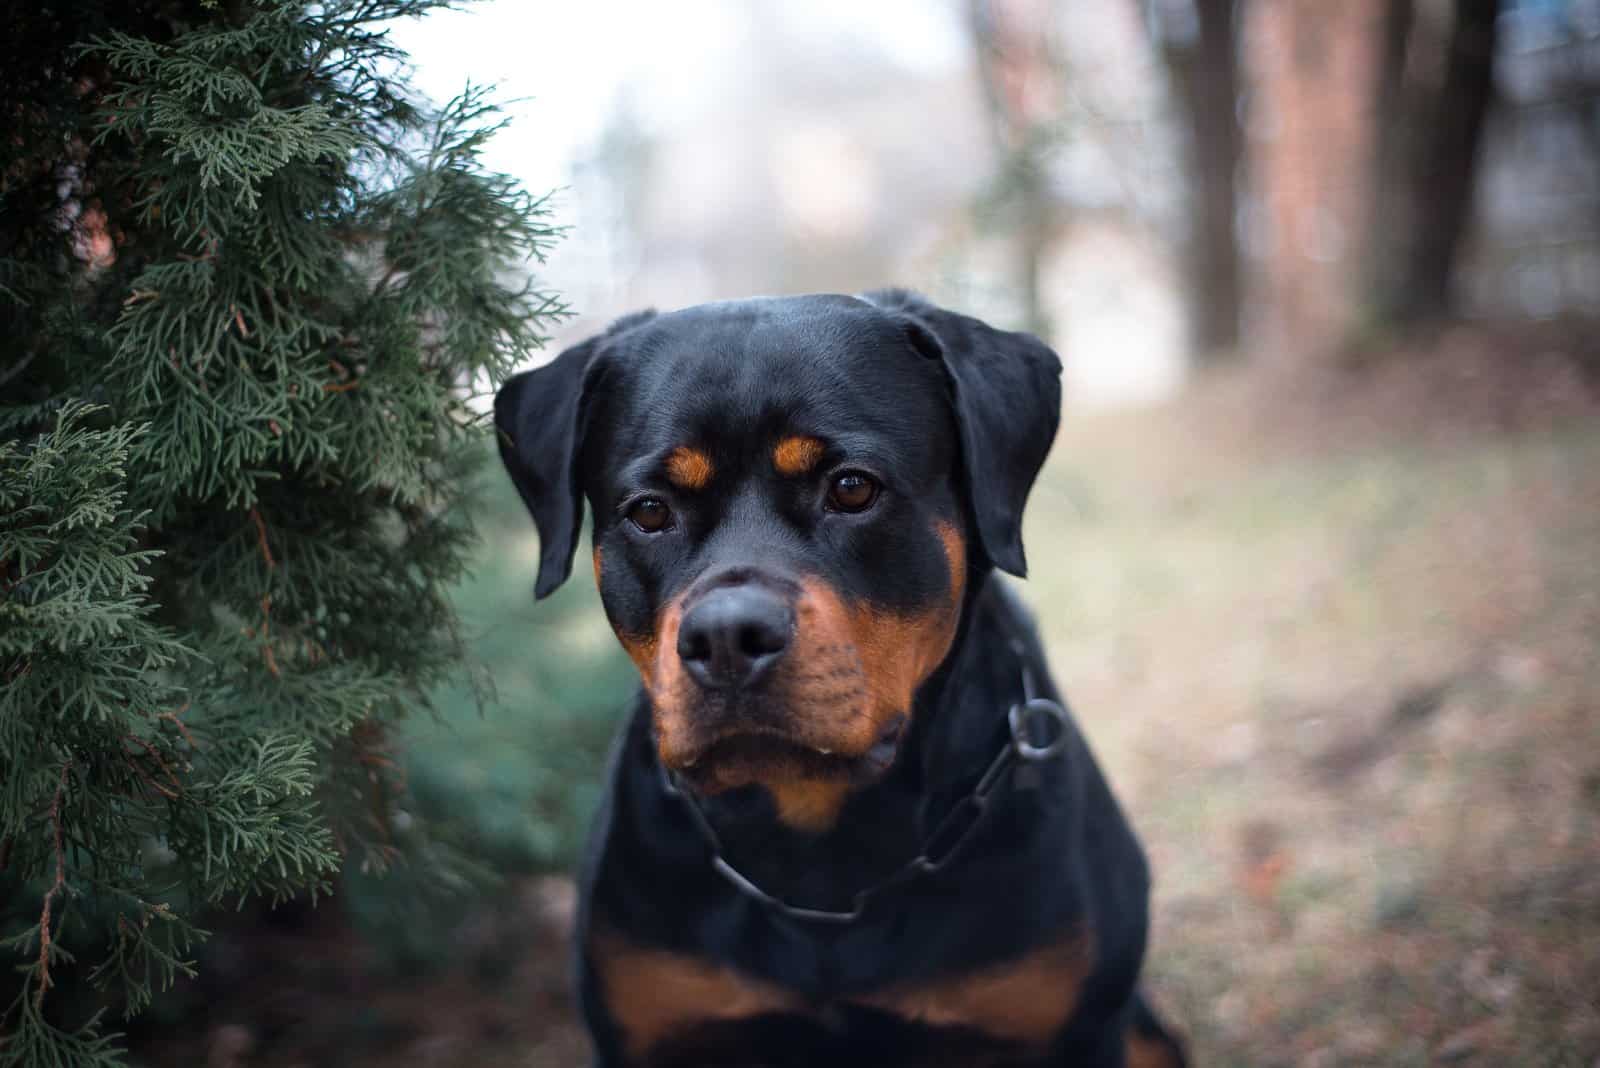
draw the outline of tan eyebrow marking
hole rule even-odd
[[[778,472],[784,476],[793,477],[808,474],[821,459],[825,450],[823,443],[818,438],[802,435],[794,435],[782,439],[773,450],[773,462]]]
[[[676,487],[686,490],[702,490],[708,485],[714,473],[714,466],[709,456],[702,450],[686,446],[679,446],[670,453],[666,461],[667,479]]]

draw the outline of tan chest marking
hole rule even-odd
[[[1094,958],[1090,939],[1076,935],[1012,961],[993,965],[977,971],[921,983],[907,983],[851,999],[858,1003],[932,1026],[959,1027],[983,1032],[998,1038],[1030,1045],[1042,1045],[1054,1037],[1071,1017]]]
[[[817,1005],[775,984],[741,974],[725,966],[668,951],[634,945],[613,931],[600,929],[591,940],[592,956],[606,1006],[633,1057],[642,1057],[659,1043],[691,1032],[696,1026],[782,1013],[811,1014]],[[883,1011],[926,1026],[964,1028],[1025,1045],[1045,1045],[1071,1018],[1094,957],[1088,938],[1075,935],[1019,958],[962,975],[902,984],[849,998],[850,1003]]]
[[[1183,1063],[1175,1049],[1165,1042],[1130,1031],[1126,1038],[1125,1050],[1126,1068],[1182,1068]]]
[[[668,951],[635,946],[613,931],[599,930],[591,941],[592,956],[607,1009],[621,1030],[632,1057],[642,1057],[655,1045],[704,1023],[732,1021],[772,1013],[803,1011],[803,1001],[778,986],[742,975],[725,966]]]

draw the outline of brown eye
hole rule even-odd
[[[834,477],[828,492],[827,503],[831,509],[842,512],[853,513],[864,511],[874,503],[879,491],[879,484],[868,475],[858,472],[844,472]]]
[[[659,532],[667,527],[671,520],[671,511],[663,501],[654,497],[644,497],[633,503],[627,511],[626,516],[636,527],[647,533]]]

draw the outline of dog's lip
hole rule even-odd
[[[894,762],[905,727],[904,718],[893,721],[881,734],[878,739],[863,755],[863,759],[877,770],[887,769]]]
[[[773,730],[752,730],[725,733],[709,744],[697,750],[675,768],[693,788],[715,792],[725,788],[768,781],[774,777],[849,782],[859,779],[868,768],[859,756],[846,756],[837,751],[823,752],[826,747],[796,740],[792,735]]]
[[[726,730],[719,733],[686,757],[682,766],[691,769],[719,750],[758,747],[769,742],[775,750],[801,752],[823,757],[851,760],[859,758],[862,754],[848,753],[789,732],[770,727],[750,726]]]
[[[857,765],[873,772],[884,771],[895,761],[903,736],[907,718],[899,716],[881,731],[876,741],[862,751],[839,744],[831,745],[796,733],[765,725],[740,725],[721,731],[678,761],[679,769],[687,772],[701,770],[701,765],[715,763],[723,759],[752,759],[794,757],[838,767]]]

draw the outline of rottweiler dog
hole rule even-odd
[[[632,316],[504,385],[494,405],[502,457],[541,537],[535,596],[545,597],[570,575],[586,497],[592,513],[593,570],[606,616],[644,683],[613,750],[606,789],[581,872],[576,946],[578,994],[600,1066],[829,1065],[1182,1066],[1183,1051],[1145,1004],[1137,985],[1147,935],[1149,876],[1142,850],[1049,678],[1035,628],[993,571],[1024,575],[1021,514],[1059,423],[1059,359],[1039,340],[942,309],[905,291],[742,300]]]

